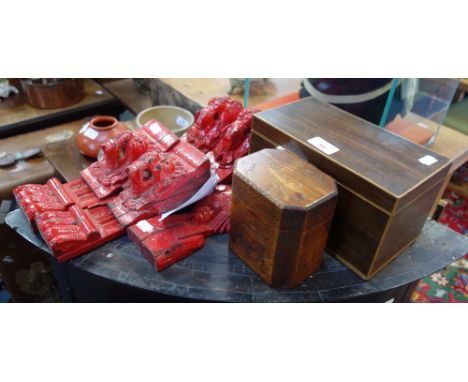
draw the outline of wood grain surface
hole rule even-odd
[[[263,150],[262,152],[253,154],[246,159],[239,160],[235,168],[236,175],[240,178],[257,192],[265,194],[269,200],[276,204],[279,208],[283,209],[287,208],[309,210],[315,204],[321,203],[335,195],[336,191],[335,181],[331,177],[294,155],[286,151],[274,150]]]
[[[448,159],[427,149],[377,127],[340,109],[309,97],[303,100],[254,115],[253,131],[300,155],[340,182],[391,213],[398,208],[403,208],[411,199],[402,199],[416,187],[423,186],[425,182],[432,183],[431,178],[440,171],[442,177],[448,170]],[[329,156],[306,141],[315,137],[320,137],[340,150]],[[418,160],[427,155],[433,156],[436,162],[428,166]],[[405,202],[398,204],[400,199]]]
[[[228,78],[160,78],[159,81],[163,82],[165,86],[162,90],[167,91],[167,88],[171,89],[181,95],[182,98],[190,99],[192,102],[201,106],[205,106],[212,97],[229,95],[230,83]],[[301,79],[297,78],[270,78],[265,80],[265,88],[252,87],[249,98],[248,106],[251,107],[267,102],[294,92],[299,92]],[[243,103],[243,92],[231,95],[229,96]]]
[[[311,99],[306,99],[299,102],[255,115],[251,143],[251,152],[279,145],[305,159],[336,179],[339,188],[338,201],[327,245],[328,251],[336,256],[365,280],[373,276],[416,240],[446,180],[450,165],[448,159],[366,122],[334,107]],[[329,156],[308,143],[307,139],[320,136],[340,149]],[[426,155],[432,156],[437,162],[427,166],[418,161]]]
[[[231,218],[230,249],[271,286],[290,288],[299,285],[302,281],[319,268],[322,255],[326,244],[329,226],[335,208],[337,191],[335,181],[298,157],[286,151],[267,149],[240,159],[236,163],[233,179],[233,192]]]

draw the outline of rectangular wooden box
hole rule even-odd
[[[326,249],[366,280],[371,277],[411,244],[419,235],[443,185],[449,169],[448,159],[333,106],[310,97],[297,102],[256,114],[253,123],[250,151],[255,152],[264,148],[279,146],[300,156],[336,179],[338,187],[338,202]]]
[[[337,188],[333,179],[308,163],[289,152],[267,149],[240,159],[236,163],[233,180],[230,239],[229,248],[267,283],[272,286],[287,288],[296,287],[319,268],[327,240],[329,229],[336,203]]]

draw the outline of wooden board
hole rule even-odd
[[[451,166],[449,172],[451,174],[466,162],[468,161],[468,136],[458,131],[443,125],[440,129],[435,141],[429,148],[431,150],[439,154],[446,156],[450,160]]]
[[[230,84],[228,78],[162,78],[161,80],[179,93],[202,106],[206,106],[208,102],[212,97],[219,96],[228,95]],[[252,88],[249,99],[248,107],[252,107],[265,102],[270,101],[293,92],[299,92],[301,79],[297,78],[271,78],[266,80],[265,92],[258,88]],[[231,97],[243,103],[243,93],[231,95]]]

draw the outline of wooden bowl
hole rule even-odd
[[[179,136],[183,135],[188,128],[194,123],[194,116],[190,111],[176,106],[164,105],[162,106],[155,106],[144,110],[139,113],[136,119],[137,127],[143,127],[148,122],[153,119],[155,119]]]

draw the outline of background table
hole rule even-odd
[[[130,110],[135,114],[153,105],[174,105],[185,108],[194,113],[200,108],[206,106],[209,100],[214,97],[227,95],[243,103],[243,93],[229,95],[230,83],[228,78],[155,78],[151,79],[138,79],[146,94],[143,94],[132,79],[124,79],[104,84],[104,86]],[[294,92],[299,92],[301,79],[295,78],[268,78],[265,83],[264,91],[252,86],[247,106],[252,107],[284,96]]]
[[[26,101],[24,94],[22,93],[10,97],[0,103],[0,138],[35,130],[46,127],[53,126],[95,114],[108,114],[117,116],[124,110],[121,103],[105,89],[94,81],[90,79],[85,79],[84,83],[85,93],[85,98],[78,103],[64,108],[54,109],[41,109],[30,106]]]
[[[20,160],[11,166],[0,168],[0,200],[12,198],[12,189],[24,183],[43,183],[55,174],[55,169],[45,157],[41,156],[24,160]],[[49,143],[55,142],[57,145],[61,145],[63,140],[71,139],[74,140],[77,132],[88,119],[71,122],[66,124],[14,136],[0,140],[0,151],[13,154],[17,152],[37,147],[41,147]]]

